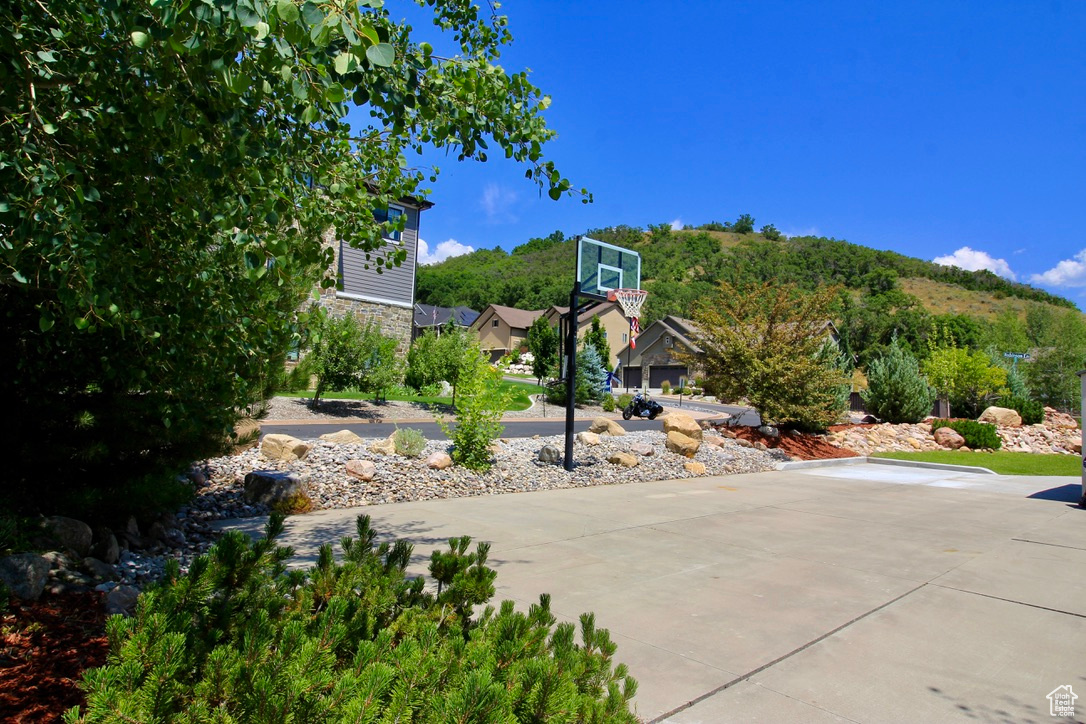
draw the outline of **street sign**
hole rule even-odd
[[[1011,358],[1017,360],[1021,359],[1026,361],[1031,360],[1030,353],[1003,352],[1003,356],[1006,358]]]

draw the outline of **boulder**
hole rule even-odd
[[[624,452],[617,452],[610,455],[607,459],[609,463],[627,468],[631,468],[637,466],[639,463],[639,458],[635,455]]]
[[[600,444],[600,436],[594,432],[584,431],[577,434],[575,438],[577,442],[587,446],[594,446]]]
[[[669,434],[674,431],[679,433],[689,438],[700,441],[702,438],[702,429],[695,419],[689,415],[681,412],[674,411],[668,413],[662,420],[663,430],[665,434]]]
[[[88,555],[91,549],[93,537],[93,532],[89,525],[81,521],[61,516],[53,516],[45,519],[44,526],[52,538],[63,547],[74,552],[80,557]]]
[[[626,434],[626,430],[616,421],[602,416],[594,419],[589,428],[589,432],[604,435],[621,436]]]
[[[311,446],[289,435],[281,434],[269,434],[264,437],[261,443],[261,452],[264,457],[273,460],[289,462],[304,459],[310,451]]]
[[[1050,428],[1060,428],[1077,429],[1078,425],[1072,416],[1066,413],[1059,412],[1053,408],[1045,406],[1044,409],[1044,426]]]
[[[431,469],[444,470],[453,465],[453,459],[446,453],[441,451],[436,451],[428,456],[425,462],[426,466]]]
[[[943,447],[954,449],[959,449],[965,444],[965,440],[959,433],[948,427],[942,427],[934,431],[933,435],[936,443]]]
[[[767,437],[775,439],[780,436],[780,431],[776,427],[767,425],[762,425],[756,429],[761,434]]]
[[[693,475],[706,475],[706,468],[704,464],[696,461],[689,461],[684,464],[684,469]]]
[[[372,461],[366,460],[352,459],[347,462],[345,466],[345,470],[348,476],[358,479],[364,482],[371,482],[377,473],[376,466]]]
[[[34,553],[21,553],[0,558],[0,581],[15,597],[25,600],[36,600],[41,596],[46,584],[51,565],[47,559]]]
[[[669,451],[691,458],[695,455],[700,445],[700,441],[672,429],[667,435],[665,446]]]
[[[749,448],[753,448],[753,443],[745,439],[741,438],[736,438],[735,441],[740,447]]]
[[[654,455],[655,451],[654,447],[651,444],[643,442],[633,443],[629,449],[630,452],[636,455],[645,456],[650,456]]]
[[[244,499],[249,503],[258,503],[270,506],[281,501],[306,493],[308,478],[298,473],[290,471],[263,470],[249,472],[244,478]]]
[[[120,614],[126,616],[131,616],[135,610],[139,594],[139,589],[128,585],[118,585],[111,590],[106,596],[105,603],[105,607],[107,614],[112,615]]]
[[[320,436],[320,439],[338,444],[361,444],[363,439],[351,431],[345,429],[332,433],[327,433]]]
[[[92,547],[91,554],[98,559],[103,561],[108,564],[114,564],[118,562],[120,550],[117,538],[109,528],[102,528],[97,531],[96,536],[98,540]]]
[[[552,445],[544,445],[540,450],[538,456],[538,461],[549,464],[558,464],[560,461],[563,453],[556,447]]]
[[[115,567],[93,557],[83,558],[82,567],[95,578],[101,580],[116,580],[117,574]]]
[[[151,541],[160,542],[166,540],[167,529],[161,522],[155,521],[148,528],[147,536]]]
[[[984,410],[978,419],[980,422],[984,422],[1006,427],[1019,427],[1022,423],[1022,419],[1018,412],[1013,409],[991,406]]]
[[[384,455],[394,455],[396,452],[395,443],[391,435],[390,437],[383,440],[376,441],[369,446],[369,450],[371,453]]]
[[[259,423],[255,420],[251,418],[242,418],[235,425],[231,438],[233,444],[232,453],[236,455],[256,446],[259,442],[261,430]]]

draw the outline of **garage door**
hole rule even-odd
[[[683,365],[672,365],[668,366],[651,366],[649,369],[649,388],[659,388],[665,380],[669,383],[671,387],[677,388],[681,377],[685,377],[687,373],[687,368]]]
[[[624,386],[632,388],[640,388],[642,383],[642,369],[639,367],[632,367],[623,369]]]

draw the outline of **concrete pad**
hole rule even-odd
[[[760,723],[775,724],[782,722],[802,722],[806,724],[831,724],[851,721],[808,703],[791,698],[749,681],[743,681],[729,688],[725,694],[710,697],[680,712],[662,720],[671,724],[722,724],[730,722],[756,724]]]
[[[903,722],[1049,721],[1046,695],[1059,685],[1081,683],[1081,652],[1086,649],[1086,619],[971,594],[928,586],[873,614],[752,677],[752,682],[854,721]],[[719,707],[743,721],[742,700],[726,690],[717,695]]]

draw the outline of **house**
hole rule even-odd
[[[388,231],[385,236],[385,246],[376,252],[367,252],[350,247],[346,242],[336,239],[334,229],[329,230],[322,241],[334,249],[337,282],[336,288],[321,290],[319,304],[338,318],[352,313],[364,323],[376,322],[384,334],[396,337],[404,353],[410,345],[415,312],[415,281],[420,214],[434,205],[430,202],[405,196],[386,210],[374,209],[374,215],[377,222],[393,221],[400,217],[404,219],[403,231]],[[407,255],[401,266],[380,268],[373,263],[384,251],[404,248]]]
[[[602,302],[588,306],[578,317],[578,339],[582,340],[591,327],[591,319],[598,318],[608,341],[611,351],[610,359],[604,361],[608,369],[614,369],[619,360],[618,353],[625,348],[629,341],[630,321],[624,315],[618,302]],[[568,313],[569,307],[553,306],[542,314],[552,326],[558,327],[562,316]]]
[[[414,310],[412,341],[427,330],[443,328],[451,319],[457,327],[469,328],[478,317],[480,313],[464,306],[459,306],[450,308],[415,303]]]
[[[673,355],[677,351],[700,353],[701,349],[691,340],[696,334],[696,329],[692,320],[670,315],[652,323],[638,335],[633,348],[627,343],[618,354],[621,367],[622,386],[632,388],[659,388],[665,380],[673,387],[678,387],[681,378],[690,377],[688,366]]]
[[[471,325],[471,330],[478,334],[481,348],[489,353],[493,362],[512,352],[518,352],[527,346],[527,330],[537,318],[544,314],[543,310],[524,310],[492,304],[485,309]]]

